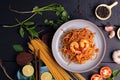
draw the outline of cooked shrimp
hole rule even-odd
[[[88,48],[89,47],[89,43],[88,40],[82,39],[81,39],[80,43],[79,43],[81,48]]]
[[[76,52],[75,47],[76,49],[79,48],[79,44],[78,43],[74,41],[74,43],[73,41],[70,45],[70,49],[72,52]]]
[[[76,29],[70,30],[64,34],[66,35],[64,37],[63,35],[62,42],[62,52],[64,56],[67,60],[71,60],[68,62],[74,62],[79,64],[83,64],[90,60],[94,60],[92,58],[98,59],[96,58],[98,57],[94,57],[94,55],[98,56],[95,54],[99,52],[99,48],[96,48],[96,44],[94,42],[95,32],[93,32],[90,30],[86,28],[79,28],[81,29]]]

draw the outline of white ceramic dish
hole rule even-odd
[[[99,28],[99,27],[92,23],[92,22],[86,20],[78,19],[74,19],[76,20],[72,20],[67,22],[60,26],[56,32],[55,33],[53,37],[52,44],[52,49],[53,55],[58,64],[66,70],[71,72],[75,72],[80,73],[87,72],[93,69],[100,64],[103,59],[104,56],[106,51],[106,42],[104,36],[102,32]],[[85,27],[89,27],[87,28],[91,30],[91,31],[96,33],[95,36],[94,40],[97,48],[101,49],[100,50],[98,54],[98,58],[95,60],[91,60],[84,64],[76,64],[72,62],[72,63],[68,65],[68,62],[63,59],[62,54],[61,50],[60,52],[61,43],[61,39],[64,34],[66,34],[63,32],[67,32],[69,30],[74,29],[78,29],[83,28]]]

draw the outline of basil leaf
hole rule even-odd
[[[14,44],[13,47],[16,52],[19,52],[24,51],[23,47],[19,44]]]
[[[62,16],[68,16],[66,11],[63,11],[62,14]]]
[[[109,78],[105,79],[108,80],[113,80],[115,79]]]
[[[114,69],[112,76],[115,77],[120,73],[120,68],[115,70]]]
[[[65,10],[63,6],[60,5],[56,7],[56,11],[60,13]]]
[[[24,38],[24,31],[23,27],[20,27],[19,32],[21,37]]]
[[[29,22],[25,22],[24,25],[26,26],[30,26],[36,24],[34,22],[28,21]]]
[[[56,15],[59,16],[61,13],[58,11],[56,11]]]
[[[35,27],[30,27],[32,28],[27,28],[28,33],[32,36],[30,37],[33,37],[34,39],[34,37],[38,38],[39,36],[38,32],[35,30]]]

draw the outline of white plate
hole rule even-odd
[[[104,36],[102,32],[99,28],[99,27],[92,23],[92,22],[85,20],[79,19],[75,19],[77,20],[72,20],[67,22],[60,26],[56,32],[55,33],[53,37],[52,44],[52,49],[53,55],[58,64],[66,70],[72,72],[76,72],[80,73],[87,72],[93,69],[100,64],[103,59],[103,58],[105,54],[106,48],[106,44]],[[84,28],[85,27],[89,27],[87,28],[91,30],[91,31],[96,33],[95,36],[94,40],[97,48],[101,49],[100,50],[98,54],[98,58],[95,60],[90,60],[84,64],[82,64],[70,63],[68,66],[68,62],[63,59],[62,54],[61,50],[60,52],[61,43],[61,39],[64,34],[66,34],[63,32],[67,32],[69,30],[73,29],[77,29]]]

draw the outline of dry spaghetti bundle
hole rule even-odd
[[[99,50],[100,49],[96,48],[96,46],[94,42],[94,39],[95,33],[94,33],[90,30],[86,28],[79,28],[81,29],[77,29],[71,30],[67,32],[66,33],[62,38],[62,52],[65,58],[68,57],[68,60],[71,62],[72,61],[76,63],[83,64],[90,60],[92,60],[94,55],[96,54],[96,56]]]
[[[31,39],[29,44],[28,42],[28,44],[29,48],[34,52],[36,52],[35,55],[39,56],[38,55],[37,53],[39,50],[40,52],[40,58],[46,65],[52,74],[54,76],[55,80],[71,80],[72,79],[67,72],[58,65],[54,60],[52,56],[50,51],[49,50],[48,46],[42,41],[39,39]]]

